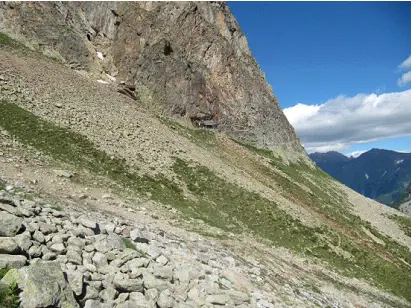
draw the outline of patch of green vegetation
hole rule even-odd
[[[173,170],[182,182],[186,183],[190,193],[196,196],[198,200],[197,202],[184,199],[174,205],[189,216],[200,219],[212,225],[228,231],[242,231],[246,229],[251,230],[272,240],[278,245],[295,249],[302,246],[306,241],[311,242],[316,240],[311,238],[312,230],[306,227],[279,208],[277,204],[262,197],[259,194],[247,191],[217,176],[207,168],[202,166],[192,166],[177,157],[173,166]]]
[[[19,296],[18,298],[19,290],[17,285],[14,281],[10,286],[3,284],[0,283],[0,307],[15,308],[19,307]],[[6,275],[9,270],[9,268],[2,268],[4,269],[0,269],[0,280]]]
[[[214,132],[204,129],[189,128],[178,123],[169,118],[163,117],[159,117],[161,122],[177,132],[181,136],[185,137],[196,144],[200,146],[215,146],[216,142],[216,136]]]
[[[32,201],[34,201],[34,196],[30,194],[24,194],[21,196],[25,199]]]
[[[130,239],[126,238],[123,237],[122,240],[126,248],[127,248],[137,251],[136,247],[132,241]]]
[[[223,279],[227,281],[232,284],[233,284],[233,281],[232,281],[228,278],[225,276],[220,276],[219,278],[218,276],[217,284],[218,284],[220,289],[225,289],[225,287],[223,283]]]
[[[304,288],[309,289],[318,294],[322,294],[323,293],[319,287],[318,287],[314,281],[310,281],[308,282],[307,282],[303,284]]]
[[[252,152],[264,157],[272,167],[282,172],[275,172],[267,166],[261,164],[256,167],[260,173],[271,179],[282,189],[284,196],[300,205],[314,210],[334,222],[349,228],[353,227],[357,229],[360,218],[350,213],[347,208],[351,206],[346,200],[342,192],[337,192],[331,188],[329,184],[331,177],[319,168],[315,166],[310,166],[302,162],[284,163],[281,158],[275,156],[272,151],[253,147],[236,141],[236,142],[245,147]],[[330,194],[333,190],[334,194]]]
[[[360,230],[359,226],[360,218],[350,213],[347,209],[352,206],[347,202],[344,194],[336,189],[331,187],[329,183],[334,181],[329,175],[316,166],[311,166],[302,162],[284,163],[281,158],[275,156],[273,152],[268,150],[256,148],[252,146],[242,144],[236,141],[251,151],[265,158],[275,169],[280,170],[283,174],[276,172],[261,164],[257,167],[261,173],[270,178],[282,189],[284,195],[288,198],[299,204],[314,210],[334,222],[349,228],[354,227],[356,231]]]
[[[153,200],[175,207],[188,217],[201,219],[209,224],[230,232],[251,232],[272,241],[273,244],[291,249],[297,252],[317,257],[349,275],[359,278],[373,279],[374,283],[411,301],[411,271],[404,263],[396,262],[399,257],[411,264],[411,255],[400,245],[384,237],[374,230],[377,236],[387,243],[386,247],[364,244],[360,237],[365,237],[362,226],[372,229],[359,218],[348,211],[349,205],[342,194],[329,188],[329,176],[317,168],[302,164],[285,164],[269,151],[249,148],[267,159],[274,168],[283,172],[276,172],[261,163],[255,168],[269,180],[266,184],[269,188],[274,183],[282,188],[286,197],[301,205],[315,210],[331,223],[330,227],[316,228],[309,228],[285,212],[274,202],[267,199],[256,193],[248,191],[216,175],[210,169],[176,158],[172,168],[181,182],[186,184],[188,192],[196,198],[189,198],[175,183],[160,175],[155,177],[139,175],[126,164],[124,160],[112,158],[104,152],[97,149],[86,137],[57,126],[38,117],[14,104],[0,102],[0,125],[22,143],[28,144],[60,161],[91,172],[97,175],[106,176],[123,188],[138,194],[151,193]],[[190,134],[186,136],[206,144],[215,142],[215,134],[205,131],[192,132],[188,129],[177,126],[182,131]],[[352,255],[353,259],[347,259],[335,252],[334,245]],[[125,241],[126,246],[133,245]],[[388,261],[384,258],[393,259]]]
[[[5,268],[0,269],[0,280],[5,276],[10,269],[7,267]]]
[[[54,204],[50,206],[50,208],[56,211],[63,211],[64,209],[63,207],[59,205],[54,205]]]
[[[16,284],[12,284],[11,286],[6,286],[0,285],[0,307],[15,308],[19,307],[19,295],[18,297],[19,292],[18,288]]]
[[[213,233],[208,232],[200,230],[193,231],[203,236],[217,239],[221,240],[225,240],[229,238],[226,235]]]
[[[23,54],[24,55],[29,55],[36,58],[48,59],[54,62],[62,63],[61,59],[57,58],[53,55],[49,55],[45,54],[38,50],[32,50],[27,47],[23,44],[13,39],[6,34],[1,32],[0,33],[0,48],[4,47],[5,48],[14,49],[12,50],[17,50]]]
[[[137,175],[136,170],[131,170],[126,164],[123,159],[113,158],[106,153],[97,149],[94,144],[82,135],[70,131],[43,120],[35,115],[14,104],[2,101],[0,104],[0,125],[22,143],[27,144],[48,155],[67,164],[73,165],[80,169],[85,169],[102,176],[106,176],[124,188],[141,194],[149,192],[155,200],[167,204],[171,204],[168,200],[174,200],[176,195],[180,195],[182,190],[173,183],[162,176],[153,177]]]
[[[4,33],[0,32],[0,46],[8,46],[14,48],[21,47],[22,45]]]
[[[4,190],[5,188],[5,187],[4,183],[0,182],[0,190]]]
[[[394,214],[394,215],[387,216],[392,220],[396,221],[407,236],[411,237],[411,218],[406,217]]]

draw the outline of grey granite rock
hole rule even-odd
[[[69,262],[73,263],[74,264],[80,265],[83,263],[82,256],[80,251],[76,249],[73,248],[77,246],[68,246],[66,255]]]
[[[110,284],[104,288],[105,289],[101,291],[100,296],[101,297],[103,301],[108,302],[114,301],[115,297],[117,296],[118,292],[113,285]]]
[[[19,247],[15,241],[11,238],[7,237],[0,237],[0,254],[15,254],[19,252],[20,251]]]
[[[49,262],[40,261],[29,266],[18,269],[12,269],[6,274],[2,280],[2,283],[9,284],[16,282],[22,291],[19,295],[21,302],[19,306],[23,308],[40,307],[52,307],[58,305],[62,307],[70,308],[79,307],[73,296],[73,294],[65,279],[59,263],[55,261]]]
[[[50,246],[50,250],[53,252],[57,253],[58,254],[64,254],[66,251],[66,249],[63,243],[58,243],[60,244],[53,244]]]
[[[7,213],[8,212],[1,212],[0,217],[0,236],[9,237],[15,236],[22,227],[23,218]]]
[[[56,233],[58,231],[56,226],[46,223],[40,223],[39,226],[40,230],[44,235],[48,235],[52,233]]]
[[[17,244],[22,252],[27,252],[32,245],[31,236],[30,238],[30,233],[26,231],[26,232],[17,235],[13,238],[14,240]]]
[[[157,300],[157,303],[160,308],[173,308],[175,303],[171,293],[170,290],[167,289],[160,292],[159,296]]]
[[[173,271],[172,267],[168,266],[163,266],[156,265],[153,269],[153,273],[155,277],[168,280],[171,280],[173,275]]]
[[[21,255],[16,255],[0,254],[0,269],[5,268],[19,268],[23,267],[26,263],[27,262],[27,258],[25,256]]]
[[[68,270],[67,273],[67,279],[70,287],[74,293],[75,295],[79,296],[83,291],[83,281],[84,277],[82,273],[78,271],[72,270]]]
[[[113,283],[117,290],[124,292],[139,292],[143,291],[143,280],[141,279],[129,279],[127,275],[121,273],[117,273],[114,278]]]
[[[216,305],[224,305],[230,301],[230,297],[224,294],[214,294],[212,295],[207,295],[206,300],[206,302]]]
[[[8,212],[10,214],[17,216],[22,216],[21,212],[13,205],[12,205],[5,203],[0,202],[0,211],[3,211]],[[0,213],[1,215],[1,212]]]
[[[79,223],[84,226],[84,227],[89,228],[93,230],[96,230],[98,225],[97,225],[96,221],[94,221],[85,217],[81,217],[80,219],[79,217]]]
[[[250,299],[249,295],[246,293],[236,290],[228,290],[224,292],[232,299],[235,305],[240,305],[249,301]]]
[[[32,236],[33,240],[37,241],[38,242],[41,244],[45,243],[45,239],[44,235],[41,231],[37,230],[36,230]]]
[[[103,253],[97,252],[96,252],[92,259],[93,262],[96,267],[99,268],[103,267],[108,265],[108,262],[106,257]]]
[[[130,232],[130,236],[131,240],[139,243],[143,243],[147,244],[149,243],[149,239],[145,236],[143,232],[138,229],[135,229]]]
[[[32,246],[31,246],[28,252],[28,253],[31,259],[32,258],[38,258],[42,256],[42,251],[40,246],[36,246],[34,245]]]

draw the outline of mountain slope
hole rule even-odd
[[[196,233],[207,237],[208,247],[226,247],[244,267],[256,293],[249,295],[262,306],[280,305],[286,307],[342,306],[410,307],[411,263],[411,239],[406,228],[409,218],[395,210],[381,205],[358,194],[337,182],[307,160],[298,149],[289,148],[283,153],[241,142],[222,132],[189,127],[186,122],[159,115],[158,110],[144,107],[152,102],[143,96],[136,100],[118,92],[117,84],[103,84],[87,73],[72,69],[35,51],[28,50],[3,34],[0,40],[0,115],[1,175],[10,182],[22,183],[35,192],[63,202],[78,201],[91,212],[102,209],[114,215],[143,211],[153,219],[144,221],[149,227],[154,219],[158,228],[171,224],[188,239],[197,237]],[[222,269],[206,267],[207,248],[199,248],[197,258],[202,262],[205,275],[222,274]],[[173,289],[173,295],[184,308],[190,290],[188,286]],[[29,18],[44,20],[37,4],[23,4],[23,11],[32,6],[34,13]],[[217,278],[211,286],[213,296],[224,287]],[[111,191],[115,200],[100,197],[103,191]],[[166,238],[161,245],[178,246],[176,242]],[[228,280],[233,284],[243,280],[232,274]],[[65,170],[66,177],[56,177],[56,171]],[[140,292],[148,296],[150,287],[145,286]],[[209,265],[219,266],[217,260],[210,260]],[[284,133],[290,127],[286,125],[278,130]],[[159,10],[161,15],[161,4],[152,4]],[[282,119],[283,115],[280,110],[277,118]],[[150,66],[143,70],[149,75]],[[249,80],[257,85],[260,80]],[[108,13],[102,5],[103,15]],[[194,10],[194,4],[186,4]]]
[[[335,152],[317,154],[319,153],[309,154],[310,157],[319,167],[344,184],[367,197],[374,199],[385,204],[392,204],[398,201],[406,186],[411,179],[411,154],[385,150],[373,149],[356,158],[337,160],[325,159],[323,157],[336,156]]]
[[[350,159],[344,155],[340,153],[333,151],[329,151],[331,152],[324,153],[320,153],[316,152],[316,153],[309,154],[309,157],[315,162],[317,166],[329,174],[332,175],[336,174],[343,164],[349,161]]]
[[[103,2],[99,3],[75,2],[5,2],[0,4],[0,27],[4,33],[27,46],[64,62],[76,69],[88,71],[93,78],[119,85],[124,92],[138,99],[140,104],[164,115],[171,115],[195,126],[208,126],[212,129],[223,131],[239,140],[259,146],[280,150],[288,150],[289,155],[305,156],[303,148],[296,138],[294,131],[282,112],[276,98],[251,54],[245,37],[226,4],[214,2],[162,2]]]
[[[80,185],[93,185],[89,190],[105,187],[126,198],[138,199],[129,206],[151,200],[153,211],[162,215],[161,206],[171,209],[183,228],[212,236],[243,234],[251,237],[255,241],[289,249],[291,255],[319,261],[322,268],[336,270],[339,275],[361,278],[381,286],[396,295],[409,300],[409,273],[411,238],[406,235],[398,222],[392,218],[398,212],[369,201],[340,185],[320,170],[302,161],[298,163],[289,163],[270,151],[236,143],[222,134],[190,129],[166,118],[159,118],[136,104],[134,100],[118,93],[114,89],[93,81],[35,53],[3,46],[0,52],[0,68],[2,72],[0,99],[1,103],[0,126],[3,130],[3,143],[10,146],[22,144],[14,155],[23,155],[27,152],[35,153],[19,160],[24,164],[41,159],[32,169],[67,169],[76,174],[74,180]],[[37,185],[56,198],[61,198],[62,187],[41,177]],[[403,301],[395,297],[387,301],[387,295],[378,295],[375,300],[384,302],[383,306],[408,306]],[[264,260],[264,271],[271,271],[271,261]],[[18,180],[20,173],[16,170],[7,175]],[[258,259],[265,258],[256,250],[252,256]],[[316,279],[328,285],[323,276],[318,274]],[[261,275],[261,279],[271,281],[273,276]],[[26,182],[35,189],[30,183],[33,178],[29,177]],[[331,281],[342,281],[347,278],[338,278]],[[368,298],[364,293],[360,298]]]

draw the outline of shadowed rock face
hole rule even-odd
[[[183,118],[197,126],[204,126],[204,121],[213,121],[212,129],[223,131],[237,139],[260,147],[273,148],[282,148],[295,153],[305,155],[302,147],[296,138],[294,130],[285,117],[263,74],[250,52],[245,36],[225,3],[183,3],[105,2],[101,3],[77,2],[54,3],[49,2],[0,3],[0,26],[3,32],[25,44],[62,60],[75,69],[88,71],[94,78],[110,81],[106,74],[116,78],[110,82],[126,84],[135,89],[135,95],[141,103],[159,113]]]
[[[408,203],[411,207],[411,181],[410,181],[401,196],[400,199],[399,203],[402,204]]]

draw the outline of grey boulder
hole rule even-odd
[[[95,247],[97,251],[102,253],[106,253],[115,249],[122,251],[126,248],[124,243],[122,239],[119,235],[112,233],[105,237],[100,239],[95,243]]]
[[[116,289],[120,291],[121,292],[139,292],[143,291],[143,281],[140,279],[129,279],[127,275],[121,273],[117,273],[114,278],[113,283]]]
[[[55,261],[48,262],[40,261],[29,266],[18,269],[12,269],[5,275],[1,282],[10,285],[14,282],[17,283],[19,289],[23,291],[19,294],[21,308],[43,307],[54,307],[69,308],[78,307],[78,305],[74,298],[73,293],[65,279],[59,263]]]
[[[15,241],[11,238],[7,237],[0,237],[0,253],[3,254],[15,254],[19,252],[19,247]]]
[[[16,255],[0,254],[0,269],[7,268],[19,268],[23,267],[26,263],[27,262],[27,258],[24,256],[20,255]]]
[[[158,306],[161,308],[172,308],[174,305],[174,299],[172,298],[170,290],[166,289],[161,292],[157,301]]]
[[[25,232],[25,233],[17,235],[13,239],[19,247],[21,251],[26,252],[28,252],[29,249],[32,245],[31,237],[29,232]]]
[[[11,237],[16,235],[21,228],[22,226],[23,219],[14,215],[10,214],[6,212],[1,212],[0,217],[0,236]]]

